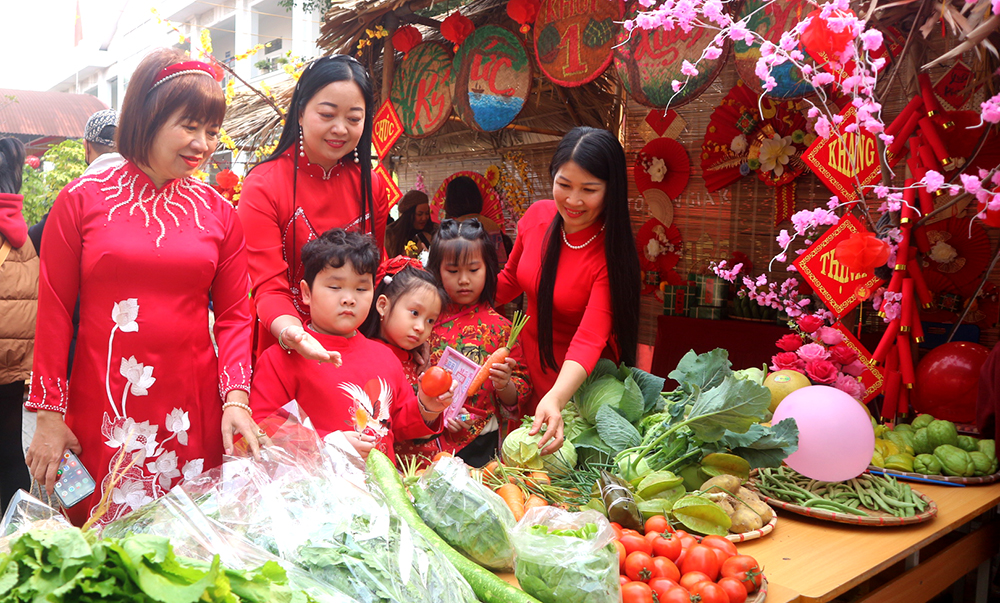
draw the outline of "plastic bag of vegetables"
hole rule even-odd
[[[588,510],[581,513],[570,513],[554,507],[540,507],[529,510],[514,529],[513,540],[515,551],[515,575],[522,589],[544,603],[618,603],[621,599],[618,555],[612,543],[614,532],[606,518],[596,511]]]
[[[514,551],[509,535],[516,522],[511,511],[497,494],[471,478],[467,467],[461,459],[448,457],[441,459],[432,464],[410,489],[416,510],[427,525],[451,545],[475,562],[494,570],[512,569]]]

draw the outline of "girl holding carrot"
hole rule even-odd
[[[522,355],[520,346],[514,343],[510,349],[505,346],[511,338],[512,323],[492,308],[499,268],[495,247],[479,221],[473,218],[462,222],[449,219],[443,221],[429,251],[428,270],[442,285],[449,299],[429,338],[431,364],[436,364],[446,348],[450,346],[483,367],[473,384],[460,417],[446,421],[446,430],[433,439],[398,442],[395,448],[397,456],[417,456],[428,459],[440,451],[452,452],[471,466],[481,467],[496,456],[501,437],[517,425],[520,409],[530,396],[530,386],[519,360]]]
[[[499,278],[496,301],[503,305],[524,292],[527,298],[527,313],[533,317],[523,332],[528,372],[534,391],[526,413],[534,415],[532,435],[547,426],[540,442],[546,455],[558,449],[564,439],[561,411],[602,356],[634,366],[638,338],[640,270],[628,209],[626,161],[620,141],[609,131],[579,126],[568,132],[556,149],[549,168],[553,183],[553,199],[534,202],[518,222],[518,234],[513,251]]]

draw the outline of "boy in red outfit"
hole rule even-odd
[[[302,247],[304,278],[300,283],[303,299],[310,307],[310,320],[305,327],[327,350],[340,353],[341,363],[318,363],[278,346],[269,347],[257,361],[249,403],[258,417],[268,416],[293,399],[301,406],[321,436],[340,430],[364,459],[372,448],[377,448],[394,460],[393,441],[427,437],[442,430],[440,415],[451,403],[450,391],[434,399],[421,392],[416,396],[405,376],[401,363],[385,345],[369,340],[357,330],[370,312],[374,288],[373,277],[379,265],[380,253],[375,241],[368,235],[333,229]]]

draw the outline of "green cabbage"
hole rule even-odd
[[[630,422],[638,420],[642,415],[644,402],[642,392],[633,378],[629,376],[622,381],[615,375],[604,375],[590,383],[585,383],[577,392],[575,397],[580,415],[591,424],[596,424],[598,411],[602,406],[609,405]]]
[[[752,381],[762,386],[766,375],[766,365],[764,365],[764,369],[753,367],[735,371],[733,371],[733,376],[739,379]]]
[[[573,444],[569,439],[565,439],[561,447],[555,453],[541,456],[538,444],[542,436],[542,431],[533,436],[529,435],[530,423],[511,432],[504,440],[501,450],[502,459],[505,464],[534,470],[543,470],[552,475],[565,475],[574,469],[577,463],[577,453]]]

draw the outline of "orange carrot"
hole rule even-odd
[[[551,485],[551,480],[549,476],[546,472],[538,471],[534,471],[529,474],[529,478],[537,484],[542,485]]]
[[[525,510],[525,500],[524,493],[517,485],[508,483],[501,486],[496,491],[508,506],[514,515],[515,520],[519,520],[524,516]]]
[[[539,507],[547,506],[550,504],[545,499],[535,494],[531,494],[524,504],[524,508],[526,511],[532,508]]]
[[[496,473],[499,468],[500,463],[496,460],[493,460],[483,467],[483,476],[488,479],[493,479],[496,477]]]
[[[517,337],[530,317],[524,315],[516,311],[512,324],[510,334],[506,345],[494,351],[486,360],[473,379],[467,392],[467,397],[471,397],[477,393],[489,376],[489,372],[494,363],[504,363],[510,354],[513,346],[516,342]]]

